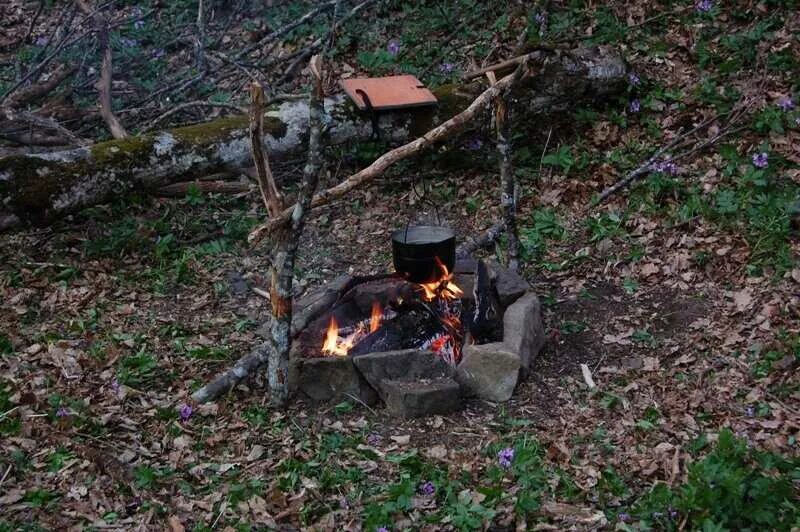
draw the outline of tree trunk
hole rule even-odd
[[[207,173],[244,166],[250,158],[248,116],[236,116],[152,134],[105,142],[67,151],[0,158],[0,230],[22,223],[43,224],[90,206],[105,202],[130,190],[153,190],[173,182],[192,179]],[[522,99],[517,108],[532,113],[552,112],[569,108],[577,101],[604,97],[618,92],[624,85],[627,68],[618,51],[606,47],[581,49],[555,54],[535,77],[519,87],[514,96]],[[427,108],[380,113],[378,124],[383,138],[392,143],[410,140],[466,108],[472,101],[475,91],[465,92],[469,87],[445,86],[435,91],[440,105],[433,111]],[[268,156],[274,159],[304,150],[308,133],[309,106],[307,101],[291,101],[274,106],[265,114],[264,131]],[[343,94],[325,100],[325,110],[331,121],[326,140],[335,144],[369,139],[373,132],[370,114],[359,112]]]

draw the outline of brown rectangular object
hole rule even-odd
[[[424,106],[436,104],[437,100],[433,93],[422,84],[414,75],[401,75],[378,78],[353,78],[340,81],[340,85],[361,110],[369,109],[363,97],[359,92],[363,91],[368,97],[373,109],[378,110],[385,110]]]

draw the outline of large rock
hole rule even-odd
[[[521,362],[522,376],[526,376],[532,361],[538,354],[545,342],[544,329],[541,314],[541,304],[535,293],[529,292],[507,308],[503,320],[503,342],[508,349],[519,356]]]
[[[462,406],[460,386],[451,378],[438,378],[436,379],[424,379],[415,381],[399,380],[386,380],[382,382],[382,388],[385,394],[385,402],[390,413],[395,416],[406,418],[413,418],[439,414],[447,414],[459,410]]]
[[[312,400],[324,402],[340,401],[358,399],[369,405],[375,404],[378,400],[376,392],[361,376],[354,366],[351,357],[322,357],[300,360],[297,366],[297,389]]]
[[[462,360],[457,368],[456,379],[462,386],[463,391],[468,395],[495,402],[502,402],[510,399],[519,379],[521,364],[520,357],[501,342],[480,345],[469,345],[464,348]]]
[[[376,389],[382,398],[386,401],[386,391],[383,383],[387,381],[412,381],[424,379],[452,378],[454,374],[454,369],[438,356],[430,351],[422,351],[414,349],[371,353],[355,356],[353,360],[355,366],[371,386]]]
[[[507,307],[513,303],[523,295],[531,290],[530,284],[517,273],[493,261],[489,263],[494,281],[495,290],[499,301],[503,307]]]

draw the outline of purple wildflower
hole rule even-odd
[[[454,65],[453,64],[448,62],[443,62],[445,63],[440,64],[439,69],[441,73],[447,74],[451,73],[454,69]]]
[[[639,99],[635,99],[631,101],[629,105],[629,109],[631,113],[638,113],[640,110],[641,105]]]
[[[186,421],[191,417],[193,413],[193,409],[191,405],[187,404],[185,404],[181,407],[180,412],[180,419],[185,422]]]
[[[535,22],[541,26],[542,25],[546,22],[547,17],[546,13],[541,12],[537,12],[534,17]]]
[[[434,484],[430,481],[426,481],[419,486],[418,490],[422,495],[430,497],[430,496],[434,495],[436,490]]]
[[[630,85],[635,87],[641,84],[641,80],[639,76],[634,72],[630,72],[628,75],[628,80]]]
[[[768,153],[764,152],[753,154],[752,161],[754,166],[760,169],[766,168],[768,165]]]
[[[677,518],[679,514],[679,512],[674,508],[670,506],[668,510],[668,514],[669,518],[673,520]]]
[[[69,417],[71,414],[71,412],[69,408],[64,406],[61,406],[57,409],[56,413],[56,417],[61,418]]]
[[[43,47],[47,45],[49,41],[48,37],[44,36],[40,36],[38,37],[37,37],[34,44],[39,47]]]
[[[782,110],[786,112],[790,111],[794,109],[795,105],[791,97],[785,97],[780,100],[777,105]]]
[[[114,394],[117,395],[119,394],[121,390],[121,386],[117,378],[113,378],[111,384],[111,389]]]
[[[395,56],[399,53],[400,49],[400,45],[397,41],[393,40],[392,40],[388,43],[387,47],[387,51],[393,56]]]
[[[126,48],[132,48],[138,45],[138,41],[125,37],[121,37],[119,40],[121,45]]]
[[[474,137],[465,144],[466,148],[472,151],[476,151],[481,149],[483,145],[483,141],[479,138],[478,137]]]
[[[376,532],[389,532],[388,528],[384,526],[383,526],[376,528]]]
[[[630,516],[628,513],[622,512],[618,514],[618,520],[621,522],[627,522],[630,520]]]
[[[706,13],[710,12],[713,8],[714,4],[712,0],[702,0],[697,3],[695,8],[697,12],[702,13]]]
[[[663,512],[655,511],[653,513],[652,511],[651,517],[654,519],[660,519],[665,516]]]
[[[157,59],[162,58],[165,54],[165,50],[161,48],[160,48],[153,51],[152,56],[153,59]]]
[[[668,160],[655,163],[651,167],[653,171],[662,173],[673,176],[678,174],[679,168],[675,163]]]
[[[498,452],[497,456],[499,460],[499,464],[502,468],[506,468],[506,469],[510,467],[514,458],[514,448],[505,448]]]
[[[136,30],[138,30],[142,29],[145,25],[145,24],[144,20],[137,20],[135,21],[134,21],[133,25]]]
[[[746,412],[747,417],[754,417],[755,415],[755,410],[753,406],[752,405],[747,405],[745,414]]]
[[[367,443],[372,446],[376,446],[380,444],[383,438],[380,434],[374,433],[370,433],[367,437]]]

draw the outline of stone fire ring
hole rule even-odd
[[[485,344],[465,345],[460,363],[454,368],[433,353],[414,349],[363,354],[358,356],[331,356],[308,358],[292,353],[290,381],[297,392],[316,402],[336,402],[352,400],[372,406],[382,399],[391,415],[407,418],[450,413],[461,409],[464,397],[474,397],[493,402],[503,402],[510,399],[519,381],[528,375],[531,364],[545,343],[540,301],[527,282],[517,274],[495,263],[488,263],[496,297],[504,311],[502,341]],[[470,276],[474,274],[474,260],[471,265],[456,267],[456,281],[467,293],[472,284]],[[308,300],[320,300],[319,294],[313,294]]]

